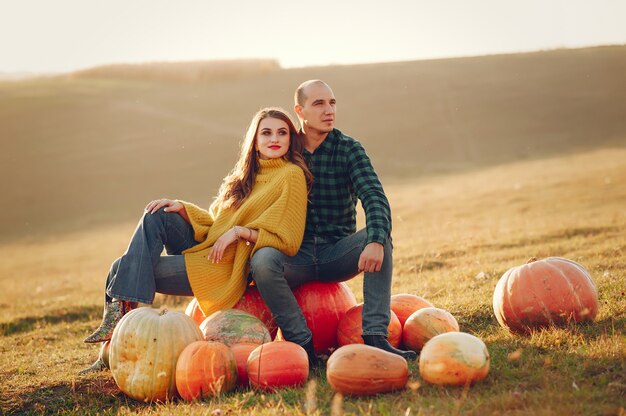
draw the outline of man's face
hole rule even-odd
[[[305,131],[315,130],[321,133],[329,133],[334,127],[336,112],[336,100],[331,89],[323,84],[314,84],[309,86],[303,91],[306,98],[304,105],[296,105],[296,110],[302,121]]]

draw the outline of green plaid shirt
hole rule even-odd
[[[360,199],[366,215],[367,243],[376,242],[384,244],[391,231],[391,220],[390,207],[382,186],[366,153],[360,142],[334,129],[313,153],[304,150],[303,154],[314,176],[313,186],[309,195],[305,235],[310,236],[322,236],[334,241],[356,232],[356,208],[357,198]]]

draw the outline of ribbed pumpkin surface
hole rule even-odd
[[[176,384],[179,395],[186,401],[216,396],[234,389],[237,381],[237,369],[234,355],[230,348],[223,343],[207,341],[198,341],[188,345],[179,356],[176,367]]]
[[[327,363],[327,381],[334,390],[346,395],[368,395],[393,391],[405,388],[408,378],[408,365],[405,359],[397,355],[369,346],[361,344],[351,344],[341,347],[332,353]]]
[[[564,258],[551,257],[541,260],[532,259],[526,264],[512,268],[505,272],[496,285],[493,296],[493,309],[498,322],[504,327],[514,332],[525,333],[531,329],[553,325],[562,326],[570,322],[593,321],[598,311],[598,294],[597,289],[589,273],[582,265]]]
[[[119,389],[135,400],[150,402],[155,401],[166,401],[177,395],[175,376],[176,363],[180,354],[188,344],[202,339],[202,334],[193,319],[180,312],[155,309],[147,307],[141,307],[133,310],[124,316],[114,330],[111,341],[109,358],[111,371]]]
[[[362,333],[362,316],[363,304],[361,303],[353,307],[345,313],[337,328],[337,335],[338,345],[342,346],[350,344],[363,344]],[[388,340],[391,345],[395,347],[399,346],[402,340],[402,327],[399,320],[394,312],[390,310],[390,321],[388,327]]]
[[[250,353],[247,364],[247,371],[249,379],[251,385],[262,390],[271,391],[285,387],[292,387],[299,386],[305,383],[309,374],[309,366],[307,354],[302,347],[294,343],[287,341],[275,341],[258,346]]]
[[[472,335],[461,332],[448,332],[434,337],[426,343],[420,354],[419,361],[420,376],[429,383],[441,385],[463,385],[484,379],[488,375],[490,364],[490,358],[487,348],[482,340]]]
[[[421,308],[430,307],[435,307],[432,303],[422,297],[412,294],[396,294],[391,296],[390,306],[398,318],[403,327],[407,318],[413,313]]]
[[[236,309],[226,309],[212,314],[201,323],[200,329],[206,340],[222,342],[228,345],[239,343],[253,343],[260,344],[271,341],[271,336],[266,326],[256,317],[246,312]]]
[[[459,331],[459,326],[457,320],[447,311],[443,309],[432,307],[428,307],[417,310],[407,319],[403,328],[402,339],[405,347],[417,352],[422,349],[426,342],[435,336],[443,333],[450,332]]]

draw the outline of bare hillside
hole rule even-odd
[[[522,54],[396,63],[245,72],[247,76],[237,79],[201,79],[196,81],[170,75],[160,78],[145,67],[146,77],[111,75],[104,71],[87,71],[79,76],[0,83],[0,138],[4,149],[0,156],[0,172],[3,178],[2,205],[11,209],[1,220],[2,240],[79,229],[136,218],[147,200],[166,195],[208,204],[222,178],[235,162],[237,145],[253,113],[262,106],[277,104],[291,109],[293,89],[306,78],[322,78],[331,84],[339,101],[338,128],[360,139],[366,146],[384,182],[519,160],[575,152],[596,147],[623,146],[626,142],[626,46],[619,46]],[[133,67],[129,73],[142,73]]]

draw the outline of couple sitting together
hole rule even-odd
[[[300,85],[295,92],[295,111],[301,123],[301,132],[297,129],[287,113],[279,108],[263,108],[253,118],[242,145],[238,162],[221,186],[218,196],[208,211],[187,202],[165,199],[149,202],[125,253],[113,263],[106,279],[104,316],[101,326],[84,340],[91,343],[109,340],[117,321],[138,302],[152,304],[156,292],[181,296],[195,296],[205,315],[232,307],[243,295],[250,275],[286,339],[303,346],[313,367],[318,363],[313,346],[312,334],[291,290],[308,281],[342,282],[364,271],[362,329],[364,343],[402,356],[409,361],[416,358],[415,352],[398,350],[387,342],[387,329],[390,319],[392,267],[391,218],[389,202],[362,144],[335,128],[336,100],[330,87],[321,80],[309,80]],[[356,232],[356,199],[361,200],[366,216],[366,228]],[[164,247],[167,255],[161,256]]]

